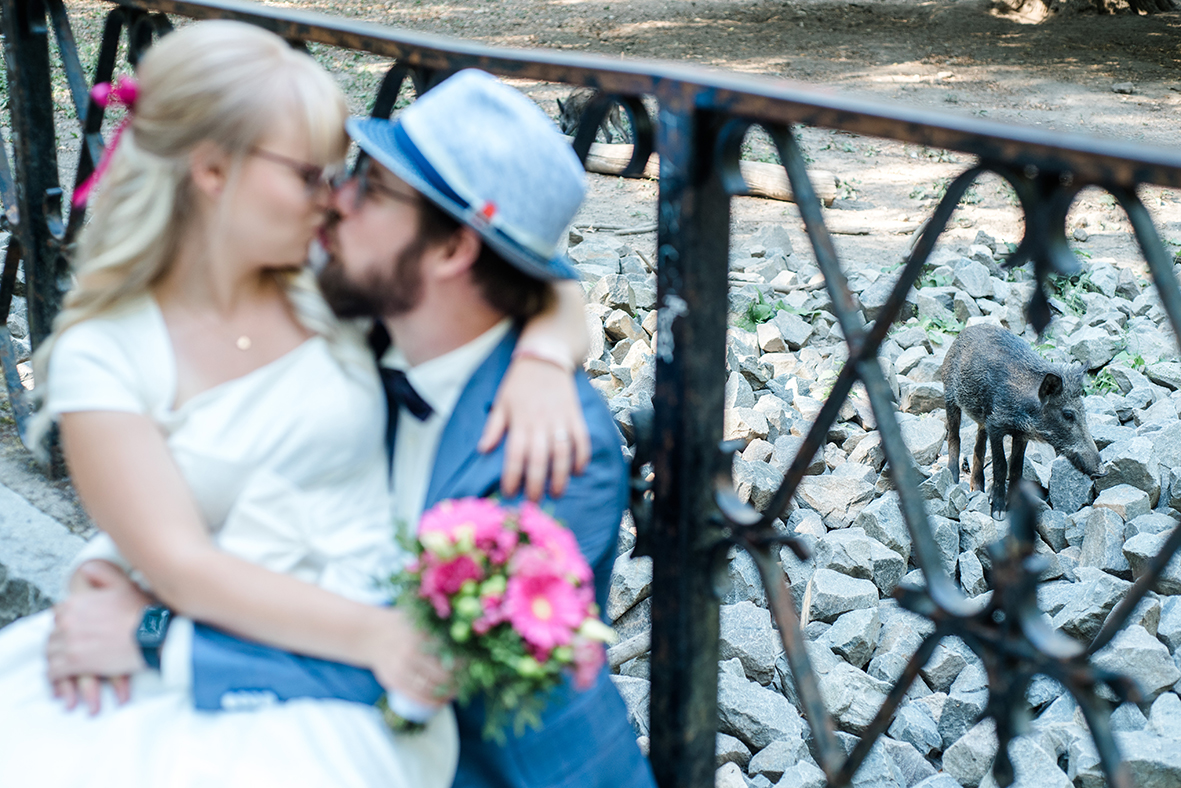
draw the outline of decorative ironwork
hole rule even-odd
[[[239,19],[270,29],[300,48],[312,42],[368,52],[394,60],[375,97],[372,114],[388,117],[407,78],[419,95],[454,71],[473,66],[499,75],[593,87],[600,92],[585,108],[574,148],[584,161],[600,123],[615,104],[629,114],[636,144],[624,176],[640,175],[652,151],[660,154],[657,286],[658,331],[654,413],[633,416],[636,437],[632,505],[637,525],[636,552],[653,556],[651,751],[658,782],[666,788],[713,785],[717,714],[718,600],[708,580],[731,544],[747,550],[758,566],[821,765],[833,787],[847,784],[886,727],[924,663],[944,637],[958,636],[981,658],[991,691],[985,715],[995,719],[1000,747],[993,774],[1003,787],[1014,779],[1006,747],[1024,723],[1024,690],[1035,673],[1051,676],[1072,692],[1091,729],[1109,785],[1130,788],[1096,685],[1105,682],[1121,699],[1139,697],[1130,680],[1097,669],[1089,658],[1115,635],[1181,544],[1179,527],[1088,646],[1049,629],[1038,612],[1035,589],[1042,564],[1033,551],[1035,508],[1028,491],[1018,493],[1006,539],[990,547],[992,594],[986,605],[968,599],[943,567],[919,490],[920,476],[904,443],[878,350],[964,192],[984,173],[998,174],[1017,191],[1026,231],[1008,266],[1032,262],[1037,284],[1026,315],[1039,332],[1050,320],[1046,278],[1078,268],[1064,235],[1067,211],[1081,188],[1098,185],[1112,194],[1127,213],[1174,331],[1181,327],[1181,296],[1168,255],[1135,189],[1142,183],[1181,188],[1181,154],[885,105],[809,90],[790,83],[656,63],[505,49],[232,0],[121,0],[109,11],[91,81],[84,73],[62,0],[0,0],[14,166],[0,143],[0,229],[10,233],[0,280],[0,315],[7,318],[20,266],[24,269],[32,346],[47,336],[69,274],[70,250],[85,217],[76,210],[63,222],[50,77],[50,28],[83,134],[75,185],[88,176],[101,156],[103,109],[88,96],[88,84],[110,80],[125,32],[129,64],[171,27],[168,16]],[[934,624],[874,719],[847,757],[824,706],[785,576],[771,549],[783,543],[806,559],[806,546],[775,528],[856,381],[864,384],[926,588],[899,590],[899,603]],[[765,128],[779,151],[847,348],[848,358],[771,502],[760,512],[739,501],[728,468],[733,446],[721,446],[726,333],[730,198],[747,190],[739,169],[739,145],[752,124]],[[965,152],[978,162],[951,182],[902,269],[879,317],[867,326],[848,286],[791,124],[824,127]],[[0,320],[0,362],[16,420],[23,434],[29,411],[11,339]],[[649,115],[644,98],[660,107],[655,120]]]

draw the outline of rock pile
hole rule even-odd
[[[1023,311],[1034,286],[1027,271],[1002,269],[997,241],[981,231],[972,244],[937,252],[879,355],[896,397],[903,434],[924,479],[921,488],[944,567],[971,597],[988,593],[989,544],[1005,535],[1007,524],[992,519],[986,494],[950,482],[939,366],[957,330],[968,324],[991,321],[1023,335],[1051,360],[1080,363],[1093,374],[1084,407],[1108,474],[1093,482],[1043,444],[1030,444],[1023,473],[1045,491],[1037,549],[1049,562],[1038,596],[1051,626],[1077,638],[1089,639],[1181,518],[1181,369],[1175,340],[1155,291],[1125,269],[1094,263],[1082,277],[1060,281],[1052,301],[1057,317],[1041,341],[1025,328]],[[780,561],[806,623],[805,634],[823,695],[847,749],[865,728],[931,625],[899,607],[889,594],[901,583],[922,584],[867,399],[854,389],[780,526],[807,542],[814,558],[802,563],[786,548]],[[746,443],[732,470],[738,493],[757,507],[765,506],[815,418],[845,358],[845,346],[817,267],[798,255],[783,228],[766,226],[732,253],[724,437]],[[741,552],[730,559],[731,588],[722,603],[719,678],[718,786],[817,788],[824,783],[754,563]],[[853,786],[944,788],[989,786],[997,744],[992,722],[978,720],[987,702],[987,681],[979,660],[961,641],[946,638],[922,671],[889,729],[853,782]],[[1146,694],[1143,706],[1121,706],[1112,722],[1139,787],[1181,785],[1181,565],[1178,558],[1117,638],[1097,656],[1098,664],[1134,677]],[[652,266],[620,237],[589,235],[569,249],[588,281],[593,348],[587,369],[630,443],[630,411],[650,404],[659,336]],[[1100,787],[1104,780],[1082,714],[1067,692],[1047,677],[1037,677],[1028,694],[1033,716],[1030,732],[1011,747],[1019,786]],[[641,744],[647,743],[651,559],[629,557],[632,535],[626,524],[607,611],[622,640],[608,654]],[[878,317],[897,276],[895,272],[865,269],[846,272],[867,321]],[[973,446],[975,425],[965,418],[963,443]]]

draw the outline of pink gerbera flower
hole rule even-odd
[[[428,565],[422,572],[419,595],[430,602],[439,616],[443,618],[449,617],[451,613],[450,597],[458,592],[467,580],[478,581],[482,579],[483,573],[479,565],[471,556],[461,555],[444,563]]]
[[[585,616],[585,606],[576,589],[560,576],[552,575],[514,576],[508,582],[504,605],[510,623],[526,642],[538,649],[547,651],[558,645],[567,645],[571,640],[572,634],[581,624]]]
[[[528,537],[530,544],[541,548],[548,553],[551,561],[550,571],[569,576],[582,584],[592,582],[593,575],[584,557],[572,532],[552,518],[533,503],[525,503],[520,509],[518,517],[520,529]]]
[[[475,547],[483,551],[497,547],[505,530],[506,511],[494,500],[470,497],[444,501],[424,513],[420,520],[418,532],[420,536],[427,533],[438,532],[446,534],[454,544],[465,534],[470,536]]]

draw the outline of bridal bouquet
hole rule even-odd
[[[463,665],[456,674],[458,699],[462,704],[482,695],[486,710],[485,738],[499,738],[510,719],[518,736],[527,725],[539,726],[546,692],[559,685],[566,672],[579,690],[592,686],[605,660],[604,643],[613,641],[615,633],[598,618],[592,574],[571,532],[532,503],[510,508],[490,499],[465,498],[444,501],[423,514],[412,549],[415,559],[392,580],[400,591],[397,603],[412,611],[421,627],[441,641],[444,659]]]

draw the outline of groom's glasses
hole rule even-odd
[[[398,191],[382,183],[379,177],[372,172],[372,158],[362,153],[352,177],[356,177],[357,183],[354,208],[359,209],[366,199],[375,194],[379,194],[395,201],[417,206],[421,204],[417,193],[411,194]]]
[[[259,148],[253,148],[251,154],[287,167],[293,171],[301,180],[309,197],[315,196],[326,189],[333,190],[342,182],[345,172],[343,164],[333,164],[325,166],[320,166],[297,160]]]

